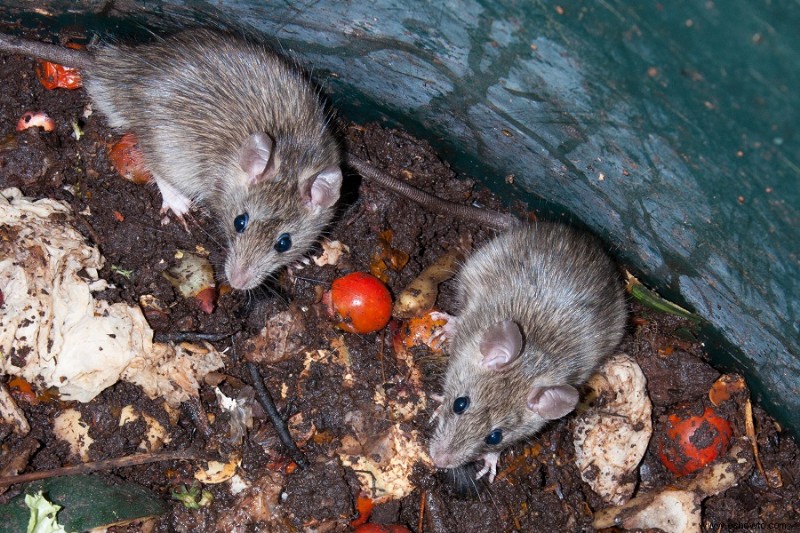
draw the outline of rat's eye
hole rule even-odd
[[[453,412],[458,415],[462,414],[470,405],[470,397],[464,396],[456,399],[453,404]]]
[[[498,428],[494,430],[487,436],[485,440],[486,444],[491,445],[496,445],[502,442],[503,437],[502,430]]]
[[[292,246],[292,241],[290,233],[282,233],[278,238],[275,243],[274,248],[278,253],[282,253],[288,251]]]
[[[237,233],[242,233],[246,229],[249,220],[249,216],[247,212],[245,212],[235,217],[234,222],[234,228]]]

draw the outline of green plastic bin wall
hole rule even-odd
[[[796,432],[800,428],[798,262],[800,235],[800,167],[797,130],[800,120],[800,4],[791,1],[743,0],[675,2],[605,0],[601,2],[478,1],[415,2],[410,0],[274,2],[231,0],[213,3],[141,1],[118,2],[105,12],[106,2],[20,2],[0,7],[6,22],[24,11],[23,22],[114,32],[132,24],[160,26],[203,20],[205,11],[250,26],[280,41],[282,47],[310,68],[338,107],[355,120],[379,119],[403,127],[432,142],[459,171],[481,179],[500,193],[565,212],[607,240],[618,256],[664,294],[687,305],[711,323],[704,333],[718,362],[744,373],[762,401]]]

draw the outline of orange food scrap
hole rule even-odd
[[[734,394],[743,390],[746,388],[745,382],[742,376],[734,374],[727,374],[722,376],[713,384],[708,393],[709,399],[713,405],[717,406],[726,401]]]
[[[45,88],[49,90],[60,88],[72,90],[82,87],[82,80],[80,72],[78,69],[43,60],[38,60],[35,69],[36,77]]]
[[[378,233],[378,243],[380,247],[379,251],[373,255],[370,267],[370,273],[377,278],[386,283],[388,280],[387,270],[390,269],[399,272],[405,267],[409,260],[408,254],[391,246],[393,235],[391,228]]]
[[[23,401],[29,404],[38,404],[36,395],[32,388],[31,384],[28,381],[21,377],[13,377],[8,383],[9,390],[13,397],[18,401]]]
[[[107,147],[109,158],[116,171],[123,177],[137,184],[142,184],[147,183],[152,180],[152,176],[148,170],[144,167],[142,152],[138,149],[136,137],[129,133],[124,135],[119,141],[112,145]]]
[[[350,522],[350,526],[353,528],[357,528],[368,521],[371,515],[374,504],[373,500],[363,493],[357,496],[355,508],[356,506],[357,517]]]
[[[413,317],[405,321],[398,331],[399,339],[404,347],[408,349],[414,346],[419,346],[423,345],[428,347],[435,352],[441,352],[442,350],[440,339],[436,334],[448,321],[443,318],[433,318],[434,311],[430,311],[419,317]]]

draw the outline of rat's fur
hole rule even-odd
[[[342,153],[329,127],[330,118],[317,90],[297,67],[255,39],[217,30],[188,30],[141,45],[102,44],[91,54],[0,35],[0,50],[71,61],[84,68],[84,85],[93,102],[117,131],[134,133],[142,152],[145,166],[153,174],[164,199],[163,208],[182,216],[195,201],[209,210],[227,245],[226,274],[234,288],[246,290],[258,286],[270,273],[299,259],[311,246],[334,215],[332,206],[340,195]],[[264,173],[248,176],[241,164],[243,145],[250,135],[264,133],[272,140]],[[274,251],[276,240],[284,233],[290,234],[293,246],[283,254]],[[246,229],[239,233],[234,230],[234,219],[245,212],[250,217]],[[327,177],[322,197],[310,193],[319,176]]]
[[[603,358],[611,354],[622,338],[626,321],[626,303],[617,270],[596,239],[582,232],[560,224],[540,222],[516,227],[497,237],[473,253],[464,264],[457,280],[461,307],[450,345],[450,358],[443,385],[443,402],[439,411],[438,422],[431,444],[431,455],[439,467],[454,468],[483,456],[488,464],[508,445],[536,434],[547,421],[529,408],[529,392],[535,387],[581,386]],[[482,365],[481,341],[489,326],[509,320],[519,326],[523,340],[521,355],[498,371]],[[464,395],[470,398],[469,406],[460,416],[454,413],[453,402]],[[485,438],[496,428],[502,428],[503,441],[494,446],[486,444]]]

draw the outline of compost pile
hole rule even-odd
[[[376,333],[345,332],[328,313],[323,296],[335,279],[352,272],[372,272],[397,296],[426,267],[447,253],[487,241],[491,230],[433,214],[349,173],[336,220],[306,263],[280,273],[265,287],[246,293],[232,291],[219,281],[224,251],[200,209],[183,225],[173,219],[164,225],[157,188],[122,177],[108,155],[120,139],[92,109],[83,90],[46,90],[35,76],[35,60],[4,56],[0,58],[0,186],[7,209],[0,227],[0,260],[5,262],[0,284],[25,278],[25,289],[1,284],[0,307],[7,329],[19,308],[38,310],[15,321],[16,344],[3,340],[2,476],[10,476],[130,456],[152,460],[102,466],[88,478],[75,476],[1,487],[5,524],[14,506],[29,516],[21,495],[38,493],[61,506],[59,521],[79,516],[82,507],[98,518],[107,504],[122,513],[89,527],[118,523],[108,531],[338,531],[395,524],[413,531],[572,531],[610,528],[723,531],[759,527],[798,527],[800,461],[794,441],[755,404],[740,376],[723,375],[707,364],[701,343],[695,338],[696,320],[648,308],[632,298],[630,326],[619,357],[585,388],[586,404],[529,441],[503,453],[494,482],[475,481],[471,464],[458,476],[434,471],[425,448],[447,355],[429,338],[438,323],[395,318]],[[503,209],[491,194],[451,171],[426,144],[400,131],[343,123],[341,129],[349,150],[419,188],[451,201]],[[302,455],[292,454],[282,443],[259,402],[248,363],[257,369]],[[452,279],[441,283],[435,308],[457,314]],[[26,112],[45,112],[52,121],[52,132],[36,126],[16,131]],[[613,435],[630,445],[621,453],[609,448]],[[698,429],[687,446],[680,431]],[[115,497],[138,502],[126,511]],[[536,219],[519,205],[516,215]],[[634,494],[633,506],[617,509]]]

